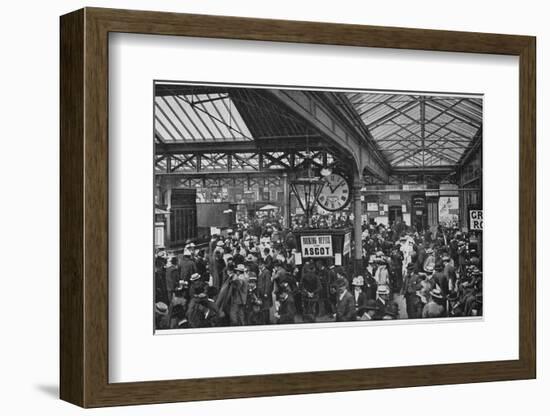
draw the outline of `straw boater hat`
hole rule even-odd
[[[386,285],[379,285],[377,289],[377,294],[381,295],[385,295],[390,294],[390,290],[388,286]]]
[[[238,264],[235,270],[241,272],[245,272],[246,270],[244,264]]]
[[[443,299],[443,297],[440,289],[436,288],[435,288],[429,292],[432,298],[439,299],[439,300]]]
[[[168,311],[168,307],[164,302],[160,302],[160,301],[156,303],[155,304],[155,312],[161,315],[166,315]]]
[[[219,240],[216,244],[216,246],[220,247],[224,245],[224,242],[221,240]]]
[[[190,279],[191,281],[195,281],[199,279],[200,279],[201,275],[199,273],[195,273],[191,275]]]
[[[352,285],[355,286],[363,286],[364,284],[364,280],[363,276],[357,276],[352,279]]]

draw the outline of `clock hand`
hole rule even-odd
[[[334,193],[341,185],[345,183],[345,180],[343,180],[339,182],[334,188],[330,187],[332,193]]]
[[[329,181],[327,180],[325,184],[327,186],[331,193],[333,192],[333,190],[331,186]]]
[[[334,190],[338,189],[341,185],[345,183],[345,180],[342,180],[334,189]]]

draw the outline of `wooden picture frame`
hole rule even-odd
[[[61,153],[60,333],[60,395],[62,399],[83,407],[91,407],[295,394],[525,379],[536,378],[536,207],[535,96],[536,42],[534,37],[522,36],[335,24],[91,8],[84,8],[61,17],[60,61],[61,69],[60,111]],[[519,256],[519,360],[347,370],[128,383],[109,383],[108,374],[108,36],[111,32],[321,44],[509,55],[518,56],[520,69],[519,114],[520,199],[519,218],[520,251]]]

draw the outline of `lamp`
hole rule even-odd
[[[297,178],[290,183],[291,188],[304,212],[307,224],[310,226],[310,219],[314,205],[326,181],[318,177],[314,176],[311,168],[309,165],[305,175]]]
[[[296,197],[302,209],[303,209],[308,227],[310,226],[310,219],[314,205],[325,183],[324,180],[314,175],[311,166],[313,157],[313,153],[309,149],[309,137],[306,135],[306,149],[304,157],[304,161],[305,171],[303,176],[297,178],[290,182],[291,190]]]

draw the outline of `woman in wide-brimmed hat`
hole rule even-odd
[[[390,286],[390,277],[387,265],[387,259],[382,255],[379,256],[377,252],[377,256],[375,260],[378,266],[374,275],[374,278],[377,282],[378,286],[383,285]]]

